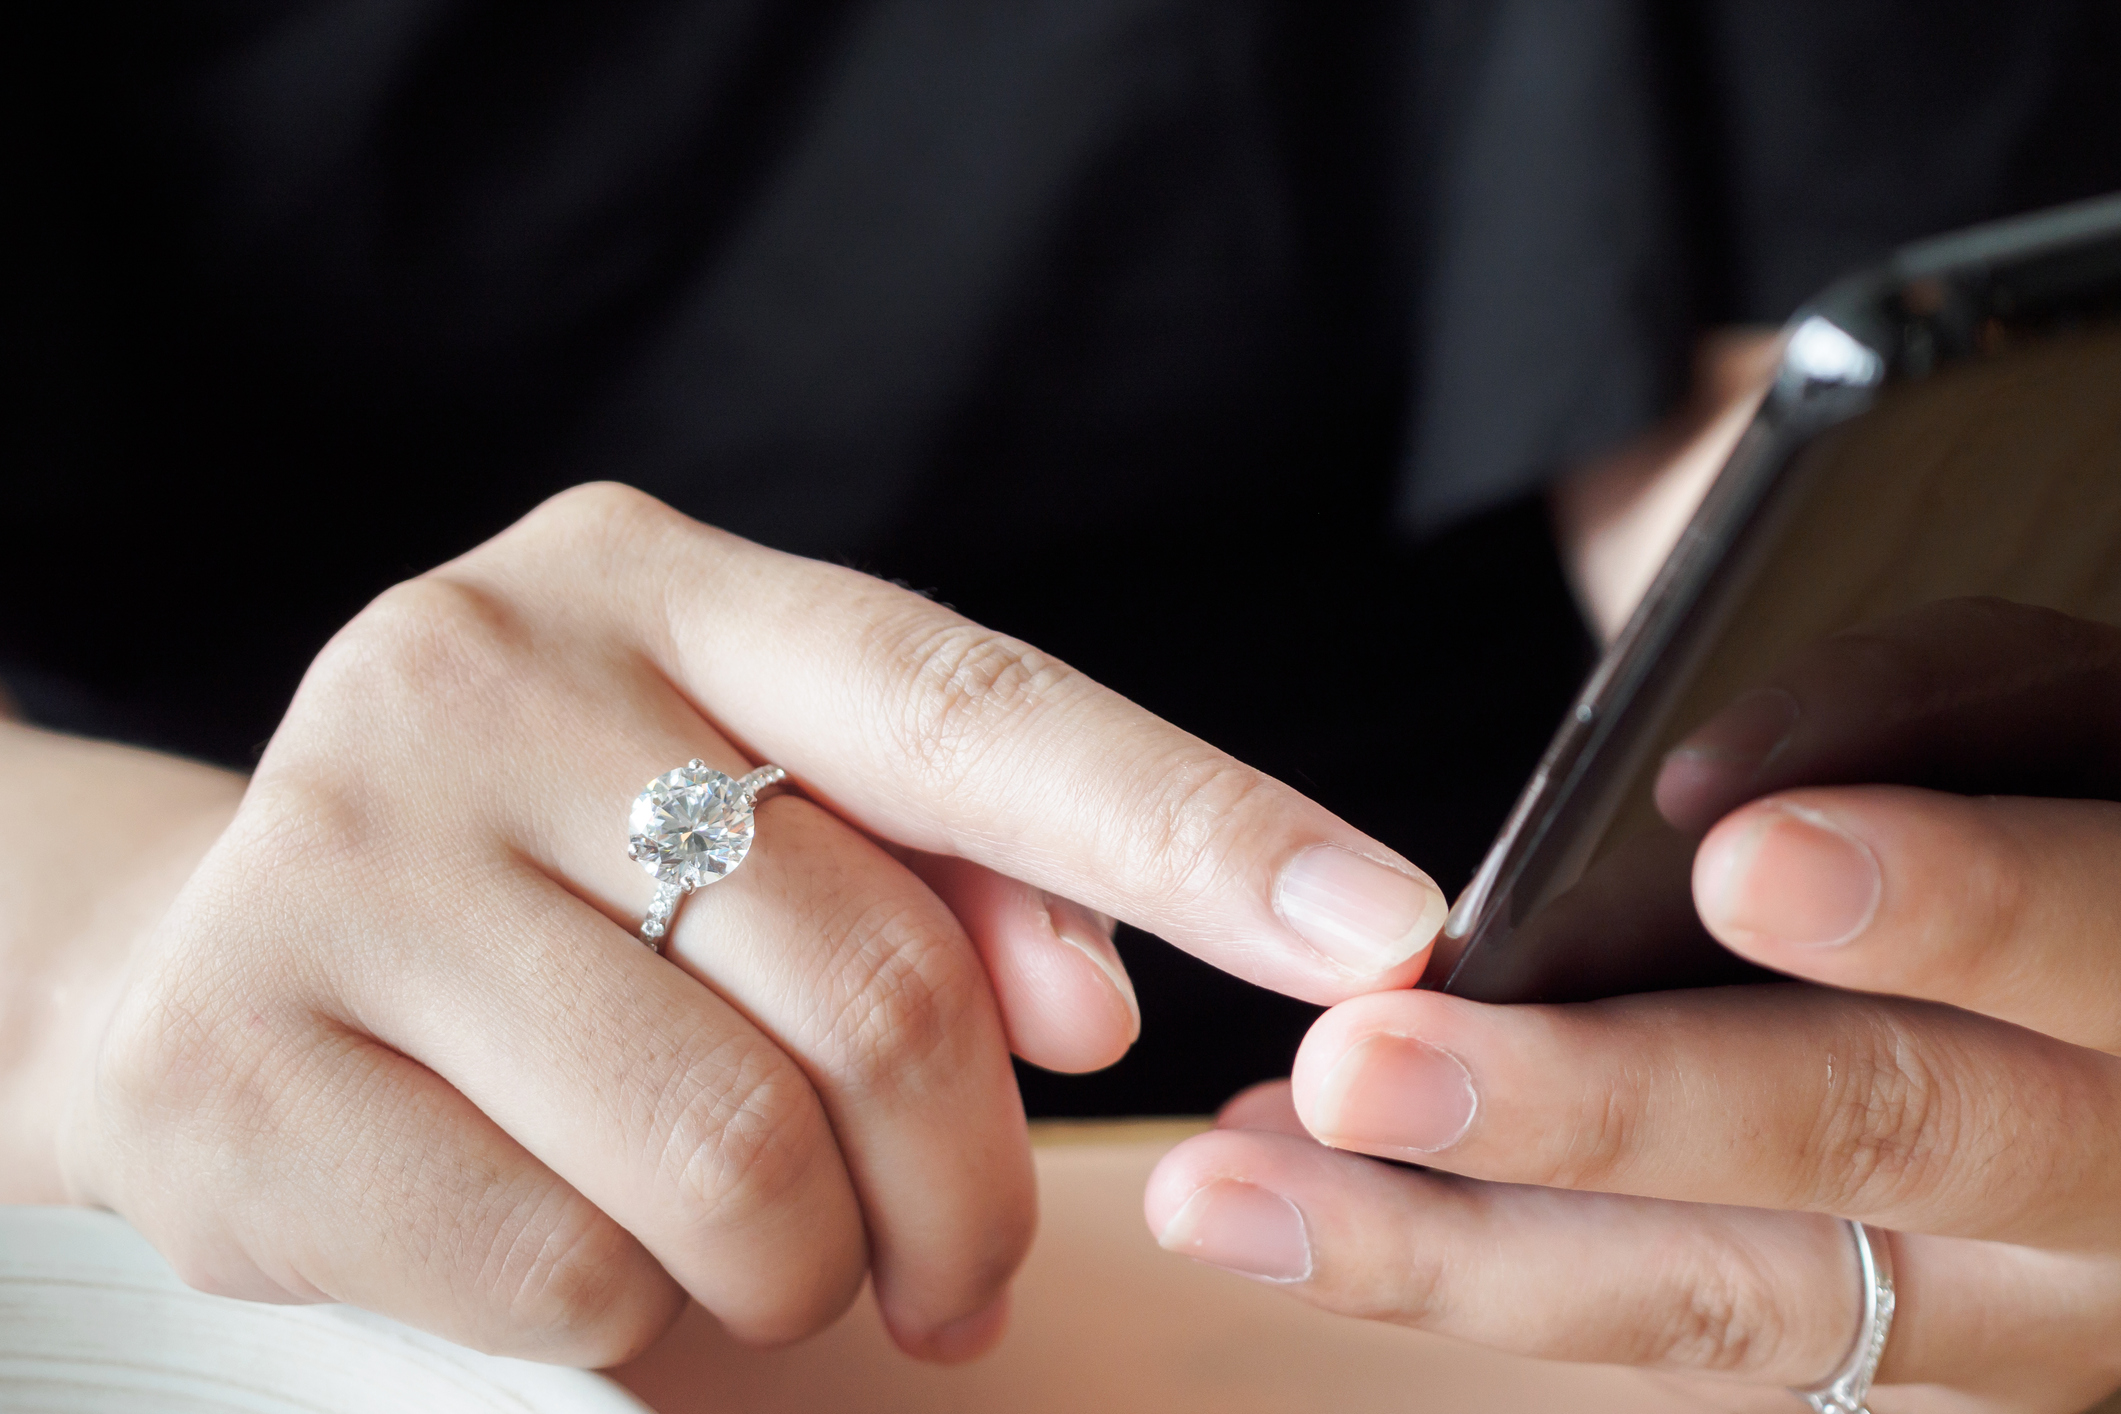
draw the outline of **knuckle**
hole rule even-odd
[[[253,915],[260,880],[275,880],[283,888],[297,881],[331,880],[336,886],[362,877],[385,835],[389,811],[373,784],[360,778],[356,763],[303,759],[291,751],[268,759],[251,783],[243,806],[224,837],[241,864],[236,870],[217,871],[206,880],[215,886],[213,920],[200,920],[216,936],[198,941],[217,952],[233,940],[227,934],[247,930],[240,921]]]
[[[647,493],[620,482],[599,481],[579,484],[554,494],[525,516],[525,523],[548,520],[589,525],[623,523],[645,520],[661,521],[676,515],[667,505]]]
[[[510,530],[493,542],[495,546],[535,546],[534,557],[542,560],[556,554],[576,563],[599,562],[618,555],[637,556],[644,545],[680,529],[698,529],[697,524],[653,496],[619,482],[591,482],[560,491],[530,511]]]
[[[1244,851],[1230,848],[1233,839],[1263,826],[1272,830],[1288,818],[1288,791],[1277,780],[1202,745],[1160,765],[1154,773],[1155,787],[1125,816],[1130,827],[1126,845],[1130,856],[1154,862],[1153,876],[1162,880],[1168,896],[1159,902],[1169,910],[1181,910],[1187,898],[1213,890],[1224,862],[1247,858]]]
[[[908,684],[905,711],[898,717],[898,754],[929,780],[945,788],[975,766],[995,742],[1020,729],[1069,689],[1078,675],[1065,664],[1016,639],[957,618],[938,624],[933,606],[922,606],[906,631],[886,636],[896,676]]]
[[[1627,1363],[1731,1374],[1749,1374],[1771,1366],[1785,1349],[1789,1327],[1771,1293],[1772,1283],[1762,1264],[1739,1244],[1721,1241],[1670,1253],[1661,1265],[1672,1279],[1650,1284],[1657,1294],[1640,1327],[1644,1342]]]
[[[656,1170],[674,1191],[695,1230],[739,1230],[788,1207],[811,1180],[816,1157],[831,1145],[813,1091],[793,1063],[762,1038],[729,1038],[673,1060],[668,1083],[651,1104],[651,1126],[660,1136]]]
[[[597,1353],[618,1353],[637,1345],[642,1335],[625,1319],[638,1277],[629,1236],[586,1202],[548,1191],[531,1196],[496,1232],[489,1262],[512,1346],[529,1337],[537,1346],[578,1350],[587,1345]]]
[[[934,918],[917,902],[873,900],[858,902],[831,930],[845,939],[844,952],[831,986],[818,994],[815,1031],[822,1037],[820,1063],[847,1082],[856,1096],[929,1069],[938,1054],[967,1035],[962,1020],[977,1002],[964,954],[949,932],[954,926]]]
[[[210,1007],[199,997],[196,979],[166,985],[151,1006],[129,1011],[113,1024],[99,1056],[95,1081],[98,1107],[123,1116],[128,1127],[143,1132],[207,1131],[209,1140],[224,1148],[271,1121],[268,1113],[276,1090],[270,1054],[271,1022],[249,1008],[232,1015]]]
[[[139,1007],[121,1007],[96,1058],[95,1095],[101,1107],[118,1109],[131,1118],[154,1114],[166,1098],[176,1102],[170,1107],[179,1113],[193,1108],[182,1101],[189,1093],[203,1088],[202,1081],[225,1072],[218,1036],[197,1010],[182,999],[163,996],[142,1016]]]
[[[432,722],[449,721],[469,703],[486,706],[506,696],[506,686],[515,681],[528,634],[520,616],[501,596],[476,584],[443,575],[429,575],[397,585],[380,596],[331,641],[311,672],[320,687],[342,689],[328,695],[362,713],[383,707],[397,721]]]
[[[1945,911],[1933,926],[1950,931],[1941,946],[1926,950],[1930,955],[1942,957],[1971,968],[1981,960],[2016,955],[2009,945],[2022,932],[2035,901],[2030,894],[2041,872],[2019,839],[2001,826],[1985,801],[1971,801],[1966,812],[1966,826],[1955,866],[1959,896],[1956,909]]]
[[[1409,1234],[1414,1240],[1396,1243],[1388,1281],[1366,1280],[1360,1267],[1353,1275],[1353,1298],[1344,1312],[1359,1319],[1386,1321],[1419,1329],[1445,1329],[1457,1312],[1451,1295],[1457,1287],[1445,1244],[1420,1240],[1419,1234]],[[1463,1200],[1479,1204],[1478,1191],[1452,1175],[1436,1173],[1429,1175],[1429,1182],[1457,1190]],[[1330,1255],[1311,1276],[1312,1284],[1329,1289],[1347,1280],[1329,1264]]]
[[[1947,1176],[1963,1125],[1950,1071],[1902,1020],[1882,1010],[1872,1010],[1852,1045],[1829,1054],[1834,1078],[1798,1171],[1809,1176],[1812,1191],[1796,1195],[1804,1207],[1845,1215],[1890,1208]]]
[[[1643,1150],[1643,1115],[1651,1108],[1645,1098],[1645,1076],[1663,1069],[1657,1058],[1647,1058],[1632,1064],[1608,1064],[1583,1069],[1570,1110],[1574,1120],[1558,1136],[1558,1142],[1542,1148],[1546,1158],[1525,1181],[1551,1188],[1604,1191],[1624,1186],[1624,1172]],[[1611,1034],[1600,1003],[1588,1007],[1536,1012],[1551,1029],[1551,1053],[1594,1057]],[[1648,1037],[1667,1033],[1668,1028],[1656,1023],[1670,1008],[1653,1000],[1633,999],[1627,1005],[1635,1014],[1629,1028]]]
[[[1581,1110],[1581,1118],[1552,1160],[1545,1175],[1532,1180],[1543,1186],[1587,1190],[1608,1190],[1637,1148],[1639,1111],[1632,1090],[1619,1085],[1608,1086]]]

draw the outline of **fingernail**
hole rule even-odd
[[[1055,936],[1088,958],[1106,978],[1132,1018],[1134,1033],[1138,1037],[1141,1027],[1141,1014],[1137,995],[1110,936],[1114,924],[1107,918],[1069,900],[1042,894]]]
[[[1275,905],[1281,917],[1319,953],[1362,976],[1378,975],[1399,965],[1429,946],[1449,911],[1442,892],[1425,875],[1394,868],[1335,846],[1315,846],[1299,854],[1284,867],[1275,892]]]
[[[1336,1147],[1429,1154],[1451,1146],[1468,1130],[1478,1105],[1471,1074],[1463,1063],[1446,1051],[1408,1037],[1379,1032],[1356,1043],[1332,1066],[1320,1091],[1314,1131],[1319,1139]]]
[[[1698,862],[1697,900],[1704,922],[1716,933],[1744,933],[1768,941],[1810,946],[1835,946],[1851,941],[1866,929],[1882,898],[1882,871],[1871,849],[1820,812],[1780,803],[1763,808],[1733,837],[1711,839]]]
[[[1289,1200],[1265,1188],[1234,1180],[1218,1180],[1196,1190],[1158,1236],[1161,1247],[1240,1274],[1282,1284],[1307,1279],[1314,1263],[1307,1229],[1300,1211]]]
[[[1777,687],[1752,691],[1735,700],[1672,753],[1675,758],[1693,758],[1739,768],[1751,775],[1772,760],[1793,736],[1799,713],[1799,704],[1790,693]]]

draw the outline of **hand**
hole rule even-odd
[[[938,1360],[974,1354],[999,1332],[1004,1288],[1031,1235],[1033,1180],[1008,1051],[1053,1068],[1093,1068],[1121,1054],[1138,1026],[1108,921],[1123,916],[1262,984],[1327,1002],[1411,979],[1444,908],[1432,883],[1324,811],[1031,649],[867,576],[771,552],[704,527],[620,487],[565,494],[468,556],[387,593],[336,637],[310,671],[231,822],[138,952],[57,1140],[58,1167],[72,1196],[122,1211],[198,1286],[255,1300],[350,1301],[488,1349],[601,1365],[642,1348],[692,1294],[740,1338],[770,1342],[811,1332],[844,1308],[868,1272],[896,1339]],[[633,939],[654,884],[624,853],[625,809],[650,778],[695,756],[732,773],[773,760],[802,790],[763,802],[749,862],[683,906],[662,958]],[[131,830],[153,831],[152,810],[124,815],[97,867],[122,876]]]
[[[1495,1007],[1422,991],[1369,995],[1329,1011],[1305,1041],[1289,1084],[1240,1096],[1215,1132],[1165,1159],[1148,1188],[1147,1218],[1165,1245],[1272,1280],[1307,1302],[1540,1356],[1718,1375],[1719,1404],[1795,1408],[1774,1386],[1813,1384],[1841,1363],[1856,1328],[1857,1277],[1838,1214],[1891,1229],[1901,1303],[1880,1374],[1874,1410],[2078,1411],[2121,1380],[2121,842],[2121,631],[1984,600],[1935,606],[1879,630],[1830,640],[1702,730],[1668,760],[1658,797],[1675,824],[1716,819],[1694,862],[1695,906],[1720,941],[1753,960],[1811,982],[1625,998],[1590,1005]],[[1936,787],[1996,789],[2009,780],[2064,798],[1966,797]],[[1420,1162],[1430,1173],[1380,1166],[1335,1149]],[[1884,778],[1908,785],[1792,786]]]

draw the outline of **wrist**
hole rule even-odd
[[[244,784],[241,776],[177,758],[57,735],[0,720],[0,1202],[54,1203],[86,1200],[59,1163],[58,1138],[63,1118],[91,1073],[97,1046],[132,959],[235,810]]]

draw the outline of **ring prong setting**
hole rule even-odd
[[[779,767],[763,766],[737,779],[693,759],[686,765],[658,776],[636,797],[629,814],[627,855],[658,881],[659,888],[639,936],[657,948],[679,899],[730,874],[745,861],[754,838],[758,792],[786,778]]]

